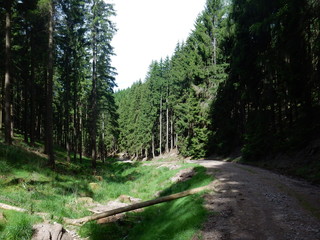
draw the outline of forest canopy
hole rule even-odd
[[[1,23],[0,34],[1,38],[0,59],[0,73],[1,81],[0,124],[7,144],[11,144],[14,134],[22,134],[26,143],[33,145],[38,141],[44,141],[50,162],[54,166],[54,144],[67,148],[67,161],[81,159],[84,154],[92,157],[92,167],[96,166],[96,159],[105,160],[107,156],[122,152],[131,157],[148,158],[175,150],[184,156],[200,158],[213,154],[227,154],[240,148],[244,158],[249,160],[260,158],[265,155],[301,148],[318,137],[320,122],[320,79],[319,75],[320,35],[320,4],[318,0],[290,0],[276,1],[258,0],[242,1],[208,0],[204,9],[195,22],[194,29],[185,42],[178,43],[174,52],[166,58],[152,61],[145,79],[137,81],[130,88],[114,93],[116,70],[112,65],[110,58],[114,53],[111,41],[116,31],[116,26],[111,20],[115,13],[113,5],[101,0],[7,0],[0,3]]]

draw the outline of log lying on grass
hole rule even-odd
[[[28,210],[21,208],[5,204],[1,203],[0,204],[0,209],[11,210],[21,212],[27,212]]]
[[[32,212],[32,213],[26,209],[25,209],[18,207],[2,203],[0,203],[0,209],[9,210],[13,211],[20,212],[30,213],[38,216],[44,219],[45,220],[50,218],[51,216],[51,214],[50,213],[40,212]],[[57,216],[56,218],[58,218]]]
[[[170,195],[143,202],[138,203],[123,207],[115,209],[100,213],[94,214],[90,216],[82,217],[84,218],[74,219],[64,218],[64,222],[71,225],[81,225],[87,222],[107,217],[121,213],[130,211],[150,206],[164,202],[170,201],[188,196],[194,194],[198,193],[204,190],[209,190],[210,186],[208,185],[206,186],[197,188]]]

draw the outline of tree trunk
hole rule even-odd
[[[80,104],[79,109],[79,127],[78,131],[79,141],[79,160],[81,164],[82,162],[82,155],[83,149],[82,151],[83,147],[82,149],[83,141],[83,136],[82,131],[83,127],[82,120],[82,111],[81,107],[82,107]]]
[[[170,120],[171,124],[171,134],[170,135],[171,139],[170,144],[171,142],[171,152],[173,150],[174,146],[174,137],[173,122],[173,116],[171,116],[171,122]]]
[[[42,134],[41,127],[42,127],[41,125],[43,117],[43,113],[42,109],[43,109],[39,104],[37,107],[37,114],[36,129],[36,139],[38,140],[40,139]],[[45,144],[45,152],[46,150],[46,145],[48,144]]]
[[[166,100],[166,153],[170,152],[169,151],[169,112],[168,101],[168,97]]]
[[[154,138],[154,134],[152,134],[152,155],[154,159],[155,157],[155,145]]]
[[[189,190],[174,194],[147,201],[138,203],[123,207],[92,215],[77,219],[70,219],[64,218],[64,222],[68,224],[75,225],[81,225],[87,222],[100,219],[103,218],[121,213],[130,211],[150,206],[161,203],[170,201],[188,196],[194,194],[198,193],[205,190],[209,190],[211,188],[208,186],[205,186],[201,187]]]
[[[71,53],[69,48],[65,53],[64,62],[65,67],[64,68],[64,80],[65,84],[64,107],[65,111],[64,112],[64,119],[65,117],[64,125],[65,145],[67,152],[67,162],[71,162],[71,143],[70,122],[70,97],[71,93],[70,84],[71,79],[70,72],[70,57]]]
[[[28,105],[29,107],[28,89],[30,88],[29,83],[30,76],[29,72],[30,72],[29,66],[27,63],[25,67],[24,65],[24,80],[23,99],[24,106],[23,113],[23,127],[24,139],[25,143],[28,143],[29,141],[29,123],[28,123],[30,118],[29,114],[29,110]],[[27,32],[27,36],[29,40],[30,38],[30,34],[27,28],[27,26],[25,26],[25,31]],[[25,55],[28,55],[28,48],[29,48],[28,46],[25,50]]]
[[[5,142],[8,144],[12,144],[11,131],[12,124],[11,107],[11,97],[12,99],[11,92],[11,9],[12,1],[10,1],[12,0],[6,1],[6,15],[5,36],[5,74],[4,89],[4,93],[5,117],[4,123],[5,131]]]
[[[159,122],[160,126],[159,139],[159,155],[163,154],[162,153],[162,96],[161,94],[160,105],[160,109]]]
[[[77,139],[79,138],[78,129],[79,122],[78,119],[78,98],[77,91],[78,93],[77,87],[76,85],[80,83],[76,82],[74,84],[74,98],[73,100],[74,116],[73,115],[74,120],[73,133],[74,139],[73,147],[74,155],[74,161],[75,163],[77,159],[78,145],[79,140]]]
[[[4,107],[3,109],[4,103],[3,105],[4,101],[3,93],[4,87],[4,81],[1,81],[0,97],[0,130],[1,132],[3,125],[2,127],[3,123],[3,117]]]
[[[51,0],[50,3],[49,9],[48,30],[48,54],[47,77],[47,84],[46,107],[46,148],[48,156],[49,164],[53,168],[55,164],[53,148],[53,105],[52,107],[53,101],[53,50],[54,52],[53,45],[53,17],[54,7],[53,0]]]
[[[14,128],[13,113],[13,105],[12,103],[10,108],[11,112],[10,114],[11,120],[11,133],[10,131],[11,138],[12,140],[13,136],[14,132],[13,133]]]
[[[213,44],[213,52],[214,50],[213,58],[215,69],[215,74],[216,72],[217,58],[217,40],[215,36],[214,35]]]
[[[102,114],[102,123],[101,121],[102,126],[101,139],[101,159],[103,162],[104,164],[105,160],[105,135],[104,130],[105,132],[105,121],[104,114]]]
[[[92,81],[91,102],[91,109],[92,113],[90,117],[91,118],[90,120],[91,124],[90,129],[91,153],[92,163],[92,168],[95,169],[96,168],[97,152],[96,146],[97,124],[97,68],[96,70],[97,62],[97,30],[96,23],[93,24],[92,35],[92,51],[93,55],[92,68]],[[96,4],[94,0],[93,3],[93,18],[94,20],[96,16],[95,11],[95,6]]]
[[[176,134],[175,143],[177,149],[178,151],[178,134]]]

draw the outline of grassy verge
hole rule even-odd
[[[140,163],[125,163],[117,162],[111,159],[105,164],[99,163],[97,177],[92,175],[90,168],[90,159],[86,159],[81,163],[69,163],[65,162],[66,152],[62,149],[57,150],[57,171],[52,171],[46,167],[47,160],[40,154],[35,154],[36,148],[27,150],[22,146],[7,146],[0,143],[0,202],[28,209],[31,212],[47,212],[52,220],[61,222],[63,217],[76,218],[91,215],[82,202],[78,200],[82,197],[90,197],[96,202],[105,203],[118,197],[123,194],[144,200],[153,199],[155,193],[161,191],[165,195],[205,185],[213,179],[205,174],[205,169],[194,164],[179,163],[182,168],[171,170],[165,167],[146,166]],[[93,239],[190,239],[197,232],[205,218],[206,212],[203,207],[201,194],[198,194],[171,202],[149,207],[144,212],[127,214],[126,218],[118,222],[101,225],[94,223],[88,223],[80,229],[81,236],[88,236]],[[40,223],[41,219],[31,214],[22,214],[9,211],[3,211],[6,220],[0,223],[0,240],[23,239],[30,239],[31,226],[36,222]],[[170,178],[183,168],[195,167],[197,174],[191,179],[183,183],[172,184]]]

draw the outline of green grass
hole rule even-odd
[[[173,201],[153,206],[148,208],[143,213],[128,214],[125,220],[120,223],[116,223],[100,226],[94,223],[87,223],[81,230],[81,234],[84,236],[90,236],[92,240],[107,239],[111,239],[146,240],[152,239],[156,240],[159,239],[182,240],[191,239],[197,232],[200,228],[207,215],[207,211],[202,207],[203,199],[200,195],[195,195]]]
[[[31,239],[32,235],[32,225],[40,220],[37,217],[24,213],[9,211],[4,211],[3,213],[4,217],[5,215],[6,221],[0,221],[0,240],[27,240]]]
[[[118,197],[123,194],[146,200],[153,199],[155,193],[161,191],[162,195],[170,194],[205,185],[212,181],[211,177],[207,176],[204,168],[194,164],[178,163],[183,167],[175,170],[170,170],[165,167],[159,168],[152,166],[145,166],[139,163],[122,163],[110,159],[104,164],[98,162],[98,170],[96,174],[102,177],[102,181],[98,181],[92,174],[90,159],[85,158],[83,163],[66,163],[66,152],[58,147],[56,153],[57,163],[56,171],[51,171],[46,165],[48,161],[39,154],[35,154],[34,151],[41,152],[39,148],[28,148],[16,140],[16,146],[7,146],[0,143],[0,202],[28,209],[29,214],[22,214],[9,211],[4,212],[7,221],[0,223],[0,240],[23,239],[30,239],[31,224],[42,220],[31,214],[35,212],[48,212],[51,220],[62,222],[62,217],[77,218],[92,214],[85,207],[82,202],[76,201],[81,197],[91,197],[96,202],[105,203]],[[79,232],[84,236],[90,236],[91,239],[190,239],[199,229],[206,216],[206,211],[203,206],[201,194],[198,194],[171,202],[149,207],[142,213],[130,213],[122,220],[115,223],[100,225],[89,223],[83,226]],[[183,168],[195,167],[197,174],[187,182],[172,184],[170,178]],[[90,183],[95,183],[95,188],[90,187]]]
[[[132,213],[128,214],[125,220],[119,223],[108,224],[101,227],[94,223],[87,223],[81,230],[82,237],[91,236],[91,240],[114,239],[144,240],[155,239],[159,239],[182,240],[191,239],[197,232],[200,228],[207,215],[207,211],[203,208],[203,201],[202,194],[197,194],[191,196],[149,207],[142,213]],[[197,174],[191,179],[185,182],[180,182],[169,186],[163,191],[161,195],[167,195],[193,188],[206,185],[212,181],[212,178],[205,174],[205,168],[201,167],[196,167]],[[169,172],[171,171],[165,170],[163,170]],[[150,184],[153,185],[152,181]]]

